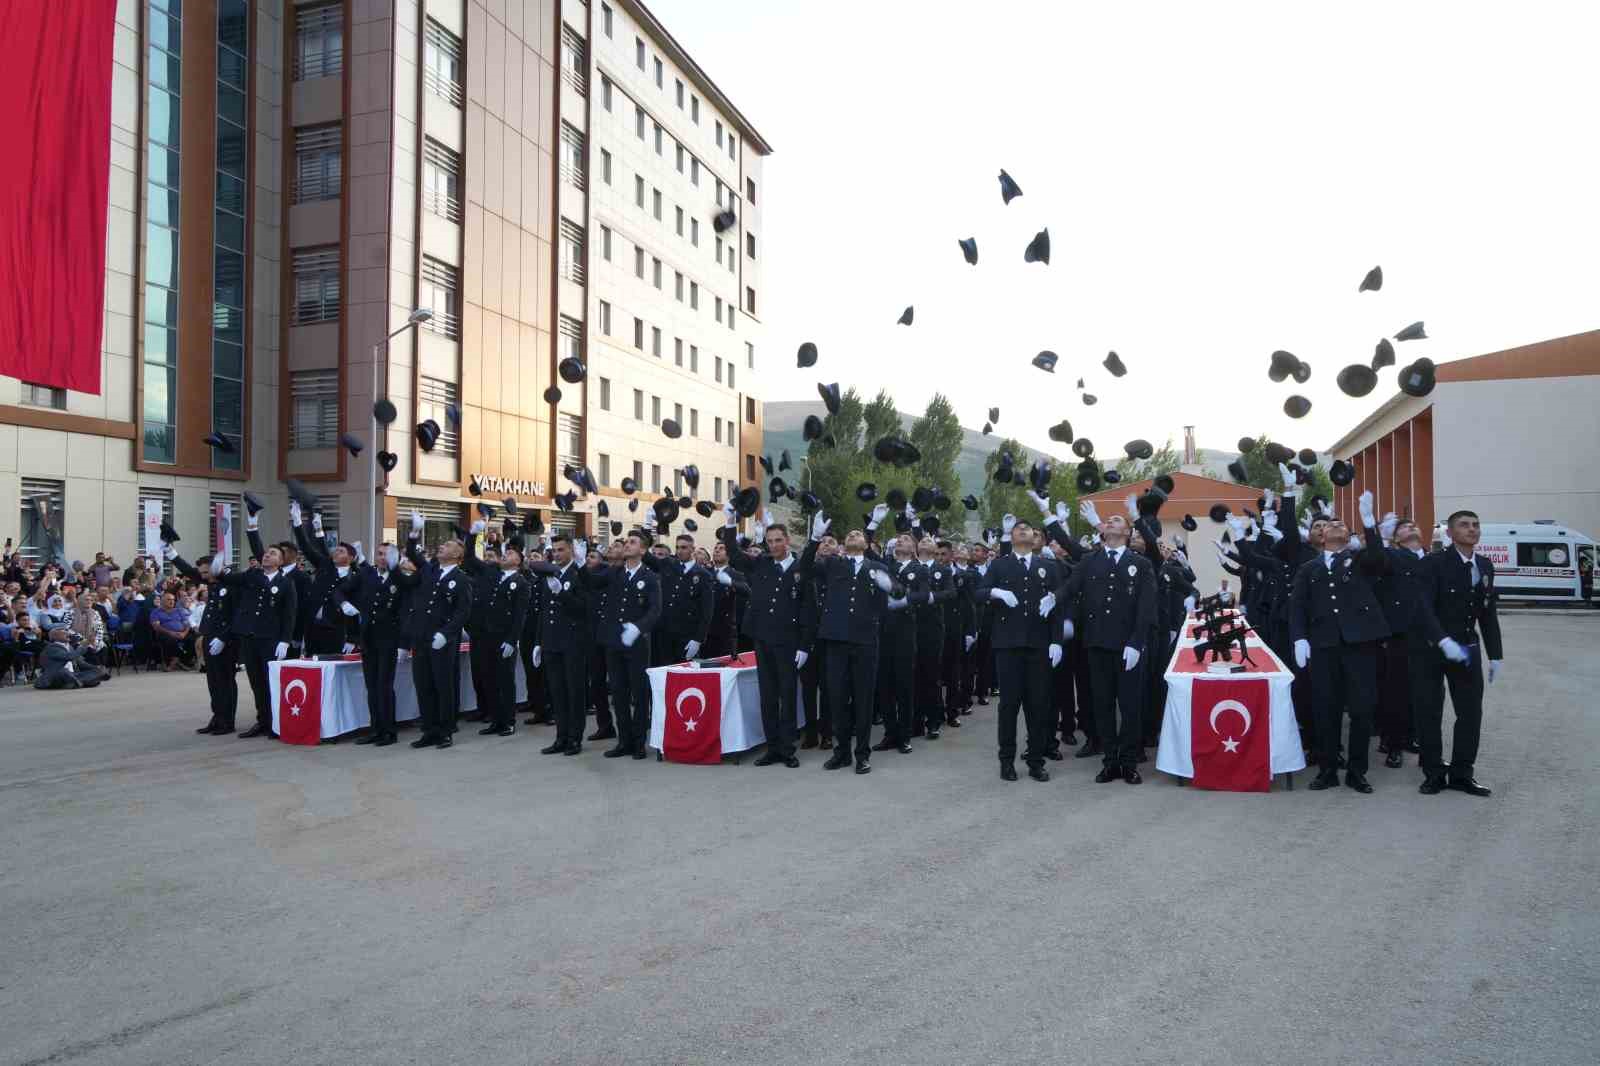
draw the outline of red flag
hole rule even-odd
[[[45,385],[99,394],[105,281],[115,0],[54,0],[5,3],[6,38],[13,44],[0,68],[0,136],[19,162],[0,171],[0,373]]]
[[[284,666],[279,669],[279,737],[285,744],[316,745],[321,741],[321,692],[322,670],[316,667]]]
[[[718,764],[721,760],[720,725],[721,715],[721,675],[714,671],[669,670],[666,676],[663,754],[668,761],[697,764]]]
[[[1209,680],[1193,684],[1190,735],[1195,787],[1229,791],[1269,791],[1271,782],[1270,693],[1266,678],[1243,680]]]

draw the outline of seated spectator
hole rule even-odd
[[[42,632],[47,632],[64,624],[67,613],[67,604],[61,593],[50,593],[34,612],[36,624]],[[36,600],[45,595],[42,589],[41,593],[36,596]]]
[[[68,612],[69,616],[65,627],[76,637],[75,644],[82,657],[98,666],[107,662],[107,638],[104,623],[94,604],[92,594],[84,592],[79,595],[75,606]]]
[[[188,612],[178,607],[175,596],[170,592],[163,595],[161,607],[150,614],[150,626],[163,671],[184,667],[192,658],[193,628],[190,624]]]
[[[20,614],[14,614],[13,631],[13,640],[15,647],[15,659],[13,663],[13,670],[21,670],[27,679],[32,680],[35,673],[37,656],[43,643],[43,639],[30,613],[24,608]]]
[[[40,689],[79,688],[95,687],[102,681],[100,668],[86,659],[81,651],[72,647],[68,630],[58,627],[51,632],[51,638],[41,656],[41,665],[33,687]]]

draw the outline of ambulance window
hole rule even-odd
[[[1570,567],[1572,562],[1568,545],[1562,542],[1530,542],[1524,541],[1517,544],[1517,566],[1522,567]]]

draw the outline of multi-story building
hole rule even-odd
[[[70,392],[0,377],[0,496],[19,500],[0,523],[29,553],[84,558],[103,548],[123,559],[139,547],[146,514],[158,509],[194,547],[213,541],[218,508],[237,521],[244,489],[268,498],[270,531],[282,531],[285,478],[298,478],[322,498],[326,526],[346,539],[389,538],[414,509],[430,520],[430,537],[467,520],[473,503],[511,496],[555,526],[608,534],[591,497],[567,515],[553,508],[566,465],[589,465],[606,496],[632,475],[646,500],[680,489],[685,464],[701,468],[700,497],[724,500],[738,481],[759,479],[760,403],[753,397],[758,344],[760,162],[769,146],[644,6],[622,0],[118,0],[100,394]],[[582,384],[561,382],[555,368],[569,354],[589,364]],[[391,399],[400,417],[373,437],[374,398]],[[444,430],[431,452],[420,448],[413,426],[430,418]],[[372,473],[378,450],[398,457],[393,471]],[[684,427],[677,441],[661,433],[664,417]],[[226,452],[205,442],[216,431],[236,445]],[[339,444],[347,433],[364,446],[358,457]],[[735,220],[720,233],[715,218],[727,210]]]

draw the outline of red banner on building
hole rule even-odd
[[[1271,780],[1270,693],[1267,679],[1198,682],[1193,686],[1190,735],[1195,787],[1231,791],[1270,791]]]
[[[0,139],[14,155],[14,165],[0,167],[0,373],[42,385],[99,394],[105,287],[111,97],[116,0],[12,0],[3,5],[6,40],[12,42],[0,67]]]
[[[316,667],[282,666],[279,672],[279,738],[289,744],[315,745],[321,742],[321,698],[322,670]]]
[[[718,764],[721,760],[720,724],[722,711],[721,676],[717,671],[671,670],[666,674],[665,695],[665,713],[662,754],[667,761],[697,764]]]

